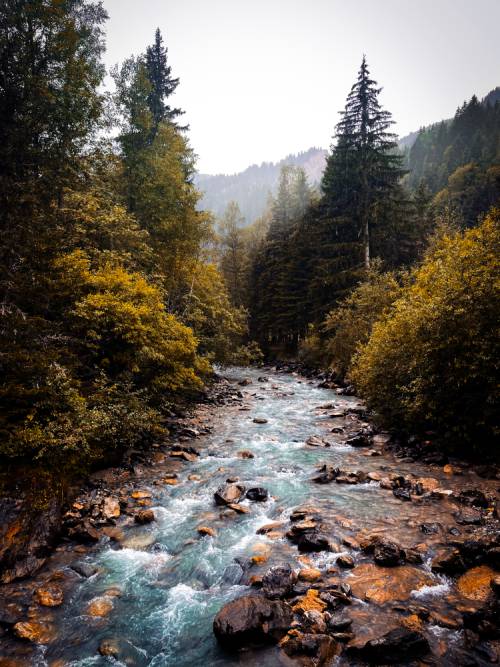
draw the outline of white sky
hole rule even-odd
[[[458,104],[475,93],[481,98],[500,83],[500,0],[103,0],[109,14],[106,64],[110,66],[142,51],[153,41],[155,27],[160,27],[168,49],[174,76],[182,78],[173,102],[185,110],[192,146],[199,157],[198,168],[203,173],[232,173],[263,161],[275,161],[311,146],[328,147],[345,98],[355,78],[363,52],[367,57],[372,75],[384,89],[380,99],[397,122],[395,129],[401,136],[437,120],[452,116]]]

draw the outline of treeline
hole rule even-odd
[[[482,102],[474,95],[469,102],[464,103],[457,111],[455,117],[450,121],[445,121],[422,130],[408,153],[409,185],[414,188],[421,184],[425,185],[431,195],[435,196],[434,203],[436,207],[441,209],[450,204],[454,207],[462,219],[462,225],[470,227],[477,223],[477,217],[500,199],[500,102],[498,96],[490,95]]]
[[[196,208],[200,196],[193,185],[194,159],[180,111],[170,103],[179,82],[172,74],[160,31],[144,53],[129,59],[114,71],[116,93],[112,96],[102,93],[105,13],[100,3],[83,0],[50,1],[6,0],[0,7],[0,215],[1,227],[0,456],[16,460],[48,459],[54,464],[85,464],[114,450],[162,436],[165,411],[179,392],[197,391],[211,372],[211,362],[233,360],[246,329],[245,312],[231,304],[222,276],[209,258],[215,235],[210,217]]]
[[[240,276],[237,301],[250,309],[250,333],[269,357],[297,355],[309,365],[333,368],[340,379],[353,383],[385,426],[425,437],[438,437],[454,448],[472,448],[493,453],[499,399],[497,386],[499,334],[498,323],[500,212],[490,206],[500,201],[495,174],[500,170],[500,145],[498,141],[498,105],[480,105],[475,98],[461,108],[453,122],[422,131],[409,157],[410,173],[406,157],[398,151],[395,137],[390,130],[392,118],[378,103],[379,90],[364,60],[342,114],[319,192],[312,192],[302,171],[290,167],[283,170],[278,193],[269,207],[265,226],[260,227],[260,241],[248,251],[240,234],[239,272],[226,246],[221,261],[223,273]],[[471,177],[481,171],[489,185],[482,178]],[[437,143],[440,157],[433,161]],[[477,163],[468,162],[480,154]]]

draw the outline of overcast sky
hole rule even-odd
[[[339,115],[365,52],[373,76],[383,88],[382,101],[397,122],[395,129],[401,136],[424,125],[453,115],[457,105],[474,93],[481,97],[500,84],[500,0],[103,0],[109,14],[106,62],[109,67],[131,55],[144,51],[159,26],[165,38],[174,75],[181,78],[174,102],[185,109],[192,146],[199,157],[198,168],[203,173],[232,173],[263,161],[274,161],[312,146],[328,147]]]

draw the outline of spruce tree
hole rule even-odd
[[[155,41],[153,45],[148,47],[146,53],[146,66],[147,74],[151,87],[148,97],[148,104],[153,118],[154,126],[154,133],[156,133],[159,123],[166,120],[174,122],[176,118],[184,113],[181,109],[171,107],[166,102],[175,91],[179,83],[179,78],[173,78],[167,58],[168,50],[163,44],[163,39],[159,28],[157,28],[155,35]]]
[[[381,107],[378,97],[381,90],[370,76],[365,56],[363,58],[357,80],[348,95],[346,105],[336,129],[336,142],[328,159],[322,183],[324,202],[329,215],[338,216],[347,216],[352,220],[354,236],[362,239],[364,267],[368,269],[370,265],[372,224],[375,224],[377,206],[383,200],[392,197],[403,174],[402,157],[397,151],[396,135],[388,131],[393,122],[390,113]]]

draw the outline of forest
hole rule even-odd
[[[498,236],[500,185],[500,101],[479,102],[476,96],[458,108],[454,119],[423,129],[405,155],[398,150],[390,113],[382,108],[365,58],[342,112],[319,191],[311,187],[302,168],[284,164],[277,192],[261,218],[246,227],[237,204],[231,201],[219,221],[197,208],[200,194],[194,186],[195,158],[180,111],[169,102],[180,81],[172,73],[160,30],[142,54],[132,56],[113,70],[114,93],[102,92],[105,11],[97,4],[79,0],[58,4],[8,1],[2,8],[1,171],[0,181],[2,325],[0,447],[3,458],[85,464],[161,432],[165,412],[178,395],[199,391],[217,364],[247,363],[261,358],[298,357],[307,365],[333,369],[340,378],[353,382],[387,426],[408,429],[437,429],[461,444],[488,448],[494,435],[493,416],[499,404],[494,376],[498,368]],[[470,411],[460,411],[460,402],[470,394]]]

